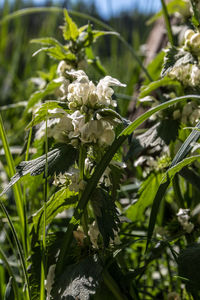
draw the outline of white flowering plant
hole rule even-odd
[[[170,42],[162,52],[157,55],[147,68],[137,59],[146,76],[139,88],[137,105],[144,111],[132,122],[125,118],[118,107],[117,94],[114,88],[125,90],[126,83],[109,75],[93,52],[93,45],[100,36],[111,34],[120,37],[115,31],[95,31],[90,23],[79,28],[71,18],[68,12],[64,9],[64,25],[60,27],[64,43],[50,37],[31,40],[43,46],[33,54],[40,56],[43,51],[52,59],[53,65],[46,73],[40,70],[39,76],[30,79],[37,87],[28,100],[23,117],[26,122],[27,137],[22,152],[26,159],[17,162],[16,171],[9,149],[5,131],[0,117],[0,133],[11,178],[7,185],[2,173],[2,191],[0,196],[8,200],[12,186],[18,217],[17,222],[11,218],[2,200],[0,205],[10,227],[10,231],[17,247],[23,276],[16,277],[5,257],[4,252],[0,250],[0,257],[6,265],[10,278],[7,291],[7,300],[14,293],[14,299],[59,299],[119,299],[189,299],[190,295],[197,300],[199,296],[199,277],[195,265],[199,266],[198,243],[200,229],[199,220],[199,148],[198,140],[200,136],[199,78],[200,72],[200,22],[198,0],[187,1],[183,0],[167,5],[162,1],[168,36]],[[178,27],[188,24],[183,37],[179,39],[180,30],[171,28],[168,12],[177,14],[177,7],[182,7],[182,13],[178,15]],[[93,66],[99,77],[95,81],[88,69],[89,64]],[[189,253],[195,258],[190,267]],[[190,14],[183,15],[184,9]],[[145,121],[146,128],[141,128]]]

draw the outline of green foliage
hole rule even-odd
[[[177,81],[170,78],[166,76],[166,77],[163,78],[159,80],[152,82],[146,86],[142,86],[141,91],[139,97],[142,98],[147,96],[153,92],[154,91],[161,87],[174,87],[175,91],[176,91],[177,95],[181,95],[182,94],[182,90],[180,82]]]
[[[46,225],[50,224],[55,217],[60,213],[70,208],[74,208],[76,204],[78,199],[77,193],[73,191],[71,191],[65,187],[64,187],[51,196],[51,197],[46,204],[46,212],[45,221]],[[44,219],[44,207],[41,207],[31,218],[31,222],[32,222],[35,228],[35,234],[36,232],[39,237],[41,234],[43,229]]]
[[[140,57],[140,45],[146,41],[142,36],[146,17],[135,14],[133,23],[130,16],[126,15],[111,19],[114,28],[87,14],[64,10],[64,22],[60,34],[56,29],[61,20],[54,14],[62,11],[57,7],[29,8],[8,15],[9,7],[6,1],[1,26],[0,60],[2,67],[0,73],[2,104],[4,115],[4,126],[1,120],[0,133],[4,149],[1,153],[0,183],[4,189],[2,193],[6,202],[1,202],[0,228],[1,236],[0,297],[14,298],[25,300],[47,298],[50,290],[45,290],[45,279],[48,287],[52,282],[50,299],[139,299],[189,298],[189,294],[198,299],[198,280],[199,276],[197,251],[200,245],[194,246],[199,236],[199,165],[200,149],[198,144],[200,122],[194,123],[200,118],[198,72],[200,68],[198,53],[191,46],[178,47],[180,36],[172,35],[170,22],[168,15],[185,8],[185,2],[172,0],[163,8],[169,39],[177,45],[159,53],[145,68]],[[178,18],[177,32],[185,26],[182,22],[186,17],[197,44],[199,37],[197,2],[192,0],[193,16]],[[65,122],[59,132],[63,133],[63,144],[59,144],[58,136],[51,134],[51,117],[61,120],[65,114],[74,116],[69,120],[71,131],[66,133]],[[184,71],[188,68],[196,71],[186,75],[195,80],[188,82],[170,78],[170,71],[179,68]],[[119,89],[114,92],[112,84],[117,85],[117,80],[109,76],[100,82],[100,75],[104,76],[112,74],[128,85],[123,95]],[[151,95],[153,100],[143,107],[142,101],[129,106],[129,102],[136,99],[137,94],[141,98]],[[34,142],[35,132],[44,129],[46,135]],[[25,127],[30,129],[28,141],[22,149]],[[112,106],[114,98],[118,101],[119,106],[116,112]],[[97,109],[93,104],[97,99],[101,101]],[[89,24],[83,25],[81,18],[89,20]],[[21,265],[14,264],[19,254]],[[34,12],[31,23],[26,17]],[[5,172],[12,178],[9,184]],[[104,38],[102,43],[97,42],[99,37]],[[186,284],[186,289],[182,288],[181,281]],[[32,40],[27,48],[27,38]],[[36,49],[34,44],[39,44],[41,49]],[[13,204],[13,195],[16,201],[16,208]],[[26,108],[23,116],[22,109],[25,104]],[[20,177],[30,174],[24,178],[19,182]],[[8,189],[13,186],[14,194]],[[36,23],[42,28],[36,30]],[[183,130],[184,126],[193,131]],[[131,115],[132,122],[126,120]],[[40,19],[39,12],[44,14]],[[147,105],[151,108],[146,112]]]
[[[58,148],[54,148],[54,149],[47,153],[47,159],[48,171],[47,175],[49,176],[50,175],[62,173],[68,170],[70,166],[74,163],[74,161],[76,158],[76,149],[75,149],[70,145],[61,144]],[[0,195],[2,195],[7,192],[9,188],[15,184],[21,177],[26,175],[29,174],[33,176],[39,175],[45,171],[46,161],[46,154],[45,154],[40,157],[30,161],[24,161],[19,164],[16,168],[17,169],[17,173],[12,177],[10,182]],[[64,158],[64,162],[63,164],[63,160]]]

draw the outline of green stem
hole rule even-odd
[[[25,235],[24,220],[24,214],[23,197],[20,185],[21,184],[17,183],[13,186],[13,189],[15,200],[17,211],[20,221],[21,227],[20,225],[21,230],[20,230],[22,242],[23,244],[23,248],[26,249]],[[9,173],[9,177],[11,177],[15,175],[15,166],[13,158],[11,154],[7,138],[1,115],[0,113],[0,136],[4,150],[6,159],[8,165]]]
[[[173,47],[174,44],[174,39],[173,35],[170,21],[168,11],[167,12],[167,7],[164,0],[161,0],[162,8],[165,21],[166,27],[167,29],[169,42],[170,42]]]
[[[42,248],[42,252],[41,271],[40,290],[40,300],[45,300],[45,287],[46,269],[46,226],[46,207],[47,199],[48,181],[48,139],[47,118],[46,120],[45,141],[45,161],[46,159],[45,166],[45,177],[44,196],[44,204],[43,223],[43,231]]]
[[[31,295],[29,281],[28,274],[26,268],[26,264],[22,248],[16,233],[14,226],[6,209],[2,201],[0,201],[0,206],[7,219],[10,226],[11,231],[16,244],[22,267],[25,279],[26,284],[28,288],[27,297],[27,299],[31,299]]]
[[[17,300],[19,299],[18,289],[17,284],[14,273],[13,272],[5,255],[2,249],[0,247],[0,256],[6,267],[8,272],[9,276],[13,278],[12,284],[15,296]]]
[[[177,174],[174,176],[173,183],[172,182],[173,186],[175,198],[180,209],[181,208],[185,208],[184,200],[182,196],[180,188],[179,183],[178,175]]]
[[[27,207],[26,192],[26,185],[24,184],[23,192],[23,196],[24,204],[23,202],[24,208],[24,229],[25,235],[26,257],[27,257],[30,250],[30,237],[28,227],[27,211]],[[32,127],[29,132],[28,141],[27,143],[27,147],[25,157],[25,161],[28,161],[30,145],[31,143],[32,131]]]

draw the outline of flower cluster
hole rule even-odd
[[[200,68],[199,64],[200,54],[200,33],[196,33],[192,30],[190,29],[185,32],[185,42],[183,48],[180,49],[180,53],[183,52],[183,56],[186,50],[188,52],[195,56],[198,60],[199,61],[195,63],[197,64],[187,63],[179,64],[174,66],[169,73],[169,77],[179,80],[184,86],[194,87],[199,86],[200,82]]]
[[[57,95],[59,95],[61,100],[65,100],[70,110],[67,112],[63,109],[57,109],[49,110],[50,118],[48,121],[48,126],[49,128],[48,133],[49,137],[54,137],[56,141],[69,143],[76,147],[80,144],[94,145],[95,144],[104,148],[112,144],[114,140],[115,136],[113,121],[103,118],[98,112],[99,110],[115,106],[115,102],[112,98],[114,91],[110,86],[126,86],[118,81],[118,80],[108,76],[100,80],[97,86],[91,81],[88,78],[84,71],[83,70],[66,72],[66,73],[74,78],[72,83],[63,76],[58,78],[58,82],[63,82],[57,91]],[[45,125],[43,125],[37,135],[40,137],[42,132],[43,135],[45,130]]]

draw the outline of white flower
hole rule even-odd
[[[112,96],[114,92],[110,86],[126,86],[118,81],[117,79],[107,76],[99,81],[98,85],[96,87],[92,81],[89,81],[88,77],[84,71],[81,70],[77,71],[66,72],[77,79],[71,83],[68,88],[68,97],[69,105],[70,109],[74,110],[78,107],[83,106],[87,106],[93,108],[97,107],[115,105],[115,101],[112,100]]]
[[[59,65],[58,63],[57,72],[58,76],[62,76],[66,73],[67,72],[65,71],[70,69],[70,65],[69,65],[63,60],[61,61],[60,61]]]
[[[193,65],[192,67],[191,74],[191,84],[192,86],[196,86],[200,84],[200,70],[198,66],[197,65]]]
[[[186,31],[184,35],[185,40],[190,40],[191,38],[195,33],[193,30],[190,29],[186,30]]]
[[[112,86],[119,86],[124,87],[127,85],[120,83],[121,82],[114,78],[113,78],[110,76],[106,76],[106,77],[100,80],[97,86],[97,93],[99,101],[99,103],[106,106],[113,105],[112,96],[114,92],[112,88],[109,87]]]
[[[111,145],[114,140],[115,136],[114,130],[113,129],[109,122],[108,122],[101,119],[99,120],[91,120],[85,124],[81,129],[80,127],[80,138],[82,143],[99,143],[99,145],[104,146]]]
[[[187,233],[191,233],[192,229],[193,231],[194,226],[195,225],[190,222],[189,221],[190,217],[189,215],[190,209],[184,209],[180,208],[177,214],[176,214],[178,218],[179,223],[180,223],[183,228]]]

